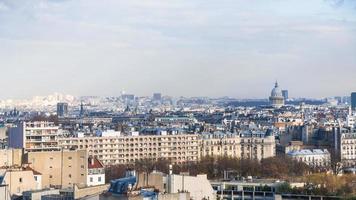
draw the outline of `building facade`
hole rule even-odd
[[[197,199],[195,200],[202,199],[214,200],[216,199],[216,195],[208,179],[206,174],[197,175],[197,176],[175,175],[172,174],[167,176],[167,187],[166,189],[167,193],[178,193],[182,191],[186,191],[190,193],[191,199]]]
[[[195,162],[206,156],[229,156],[239,158],[248,158],[260,160],[266,158],[275,156],[275,140],[273,135],[267,135],[263,133],[254,133],[246,132],[243,134],[222,134],[218,135],[210,134],[190,134],[168,135],[150,135],[128,136],[106,137],[68,138],[60,138],[58,141],[60,147],[64,149],[73,149],[88,150],[90,156],[96,156],[104,165],[127,164],[132,164],[141,159],[150,159],[155,161],[161,159],[166,159],[173,163],[179,164],[189,162]]]
[[[60,150],[58,144],[57,139],[60,134],[59,127],[52,122],[37,121],[39,122],[24,122],[20,123],[16,126],[9,129],[9,148],[17,148],[24,149],[28,152],[41,151],[49,151]]]
[[[346,129],[342,129],[341,131],[340,138],[340,150],[339,148],[341,162],[346,166],[351,166],[355,167],[356,165],[356,129],[349,129],[351,130]]]
[[[22,165],[23,151],[22,149],[1,149],[0,152],[0,167],[21,166]]]
[[[104,165],[127,164],[133,163],[138,160],[145,159],[158,160],[163,158],[169,160],[174,163],[181,163],[191,161],[197,161],[199,157],[198,136],[191,134],[186,134],[184,135],[156,135],[134,136],[103,137],[72,138],[60,138],[58,141],[60,147],[64,149],[78,149],[83,150],[87,149],[90,156],[96,156]]]
[[[325,148],[324,150],[318,149],[311,149],[313,150],[306,149],[302,149],[300,150],[296,150],[288,152],[287,155],[294,159],[305,163],[310,166],[315,167],[328,167],[330,166],[331,160],[330,154]]]
[[[41,189],[41,174],[38,173],[30,168],[14,167],[6,169],[2,173],[1,171],[0,180],[0,185],[8,185],[8,191],[10,194],[10,196],[17,195],[17,196],[21,196],[23,191],[36,190]]]
[[[226,156],[238,158],[255,159],[260,160],[271,157],[275,156],[275,139],[273,135],[264,135],[266,134],[261,132],[257,133],[253,133],[248,131],[240,134],[212,134],[206,135],[202,138],[200,143],[201,153],[201,157],[208,156]]]
[[[71,151],[67,151],[62,151],[40,152],[29,152],[26,154],[24,159],[27,164],[28,162],[32,169],[41,173],[42,175],[42,187],[45,188],[53,187],[62,188],[72,188],[75,184],[85,186],[87,182],[88,170],[88,155],[86,150]]]

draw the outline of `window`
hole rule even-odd
[[[98,182],[101,182],[101,177],[98,177]]]
[[[72,157],[68,157],[69,160],[72,160]]]
[[[73,177],[71,175],[71,174],[69,174],[69,178]]]
[[[49,178],[53,178],[53,176],[51,175],[49,175]]]
[[[81,165],[81,168],[84,169],[84,165]]]
[[[90,177],[90,182],[93,182],[93,177]]]
[[[38,179],[37,176],[34,176],[35,181],[39,180]]]
[[[19,182],[22,183],[22,178],[19,178]]]

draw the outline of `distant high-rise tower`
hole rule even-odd
[[[62,103],[57,103],[57,116],[60,117],[64,117],[68,116],[68,103],[66,103],[60,102]]]
[[[161,93],[154,93],[153,96],[153,100],[156,101],[161,101],[162,100],[162,96]]]
[[[283,95],[285,102],[289,97],[288,90],[282,90],[282,97]]]
[[[80,107],[80,113],[79,114],[81,117],[84,116],[84,106],[83,102],[81,102]]]
[[[356,110],[356,92],[352,92],[351,95],[351,106],[352,110]]]
[[[272,90],[271,92],[271,96],[269,98],[271,106],[275,108],[279,108],[283,106],[284,104],[284,97],[283,97],[281,89],[280,89],[277,81],[276,80],[275,86]]]

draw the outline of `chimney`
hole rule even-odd
[[[93,165],[94,165],[94,157],[91,157],[90,160],[90,164]]]

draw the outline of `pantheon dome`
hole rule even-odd
[[[271,96],[269,98],[271,106],[275,108],[279,108],[283,106],[284,104],[284,97],[283,97],[281,89],[280,89],[277,81],[276,80],[275,86],[272,90],[271,92]]]

